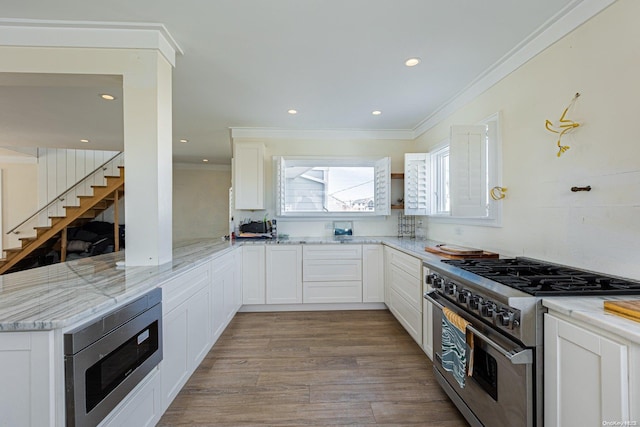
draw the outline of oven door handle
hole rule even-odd
[[[507,350],[480,331],[471,325],[467,325],[467,329],[510,361],[513,365],[522,364],[533,364],[533,353],[531,349],[527,349],[517,348],[513,350]],[[443,305],[433,298],[432,294],[435,294],[435,291],[432,291],[424,293],[424,298],[441,310],[445,308]]]

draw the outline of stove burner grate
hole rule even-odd
[[[556,265],[528,259],[516,258],[509,258],[505,259],[478,259],[456,260],[443,260],[443,262],[510,287],[535,295],[559,296],[566,295],[595,295],[640,294],[640,282],[636,282],[577,269],[571,267]]]

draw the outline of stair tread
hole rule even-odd
[[[120,175],[111,174],[104,175],[107,185],[90,185],[90,188],[97,190],[93,195],[80,195],[76,196],[80,203],[76,205],[63,205],[68,215],[52,215],[47,217],[51,220],[51,226],[36,226],[32,228],[38,232],[36,236],[24,237],[17,239],[22,243],[22,247],[4,249],[5,258],[0,258],[1,274],[9,270],[19,262],[41,246],[44,241],[59,234],[57,230],[61,230],[62,226],[67,227],[79,226],[86,223],[110,207],[116,199],[116,191],[119,197],[124,196],[124,166],[118,166],[118,171],[112,171]],[[94,199],[86,203],[91,207],[83,207],[82,199]],[[44,240],[43,236],[51,236]]]

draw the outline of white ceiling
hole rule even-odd
[[[173,76],[174,161],[199,162],[206,157],[212,163],[229,164],[230,154],[229,127],[311,130],[414,130],[426,119],[489,70],[498,65],[534,35],[575,6],[580,0],[274,0],[181,0],[121,0],[99,1],[77,0],[0,0],[0,18],[163,23],[185,53],[178,57]],[[115,76],[40,76],[46,79],[0,73],[0,146],[51,146],[106,149],[122,149],[122,105],[118,100],[108,103],[97,98],[100,92],[119,89],[120,81]],[[409,68],[402,63],[415,55],[423,60],[417,67]],[[300,112],[293,117],[286,112],[292,107]],[[80,145],[79,138],[89,138],[91,143]],[[379,117],[370,114],[375,109],[383,111]],[[178,142],[181,137],[190,140],[185,145]]]

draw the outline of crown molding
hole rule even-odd
[[[429,130],[513,72],[531,59],[615,2],[617,0],[574,0],[535,31],[530,36],[509,52],[478,77],[468,86],[426,118],[413,129],[414,138],[418,137]]]
[[[175,67],[176,53],[182,55],[183,51],[164,25],[159,23],[132,23],[88,21],[41,20],[25,19],[10,19],[0,18],[0,45],[5,46],[30,47],[64,47],[87,48],[140,49],[154,49],[159,51],[171,65]]]
[[[383,140],[410,140],[414,139],[414,132],[408,129],[390,130],[339,129],[318,129],[314,130],[292,129],[260,128],[231,128],[231,138],[286,139],[330,139]]]

